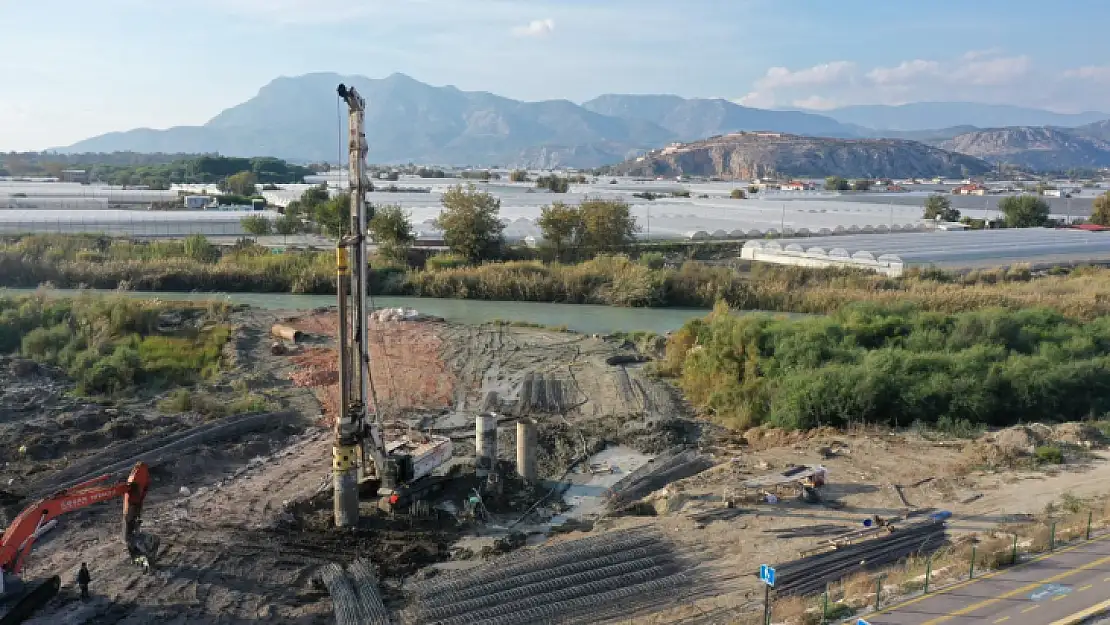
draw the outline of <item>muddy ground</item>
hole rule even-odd
[[[617,442],[650,455],[689,444],[714,458],[715,467],[650,495],[637,514],[599,519],[591,528],[550,537],[548,543],[645,525],[665,533],[711,587],[634,616],[642,623],[732,623],[758,607],[760,600],[754,566],[791,560],[825,534],[852,529],[870,515],[896,516],[912,509],[951,509],[954,531],[976,531],[1041,513],[1066,492],[1079,497],[1103,495],[1110,464],[1089,432],[1025,430],[972,443],[943,441],[912,433],[822,431],[804,435],[758,430],[742,434],[724,432],[695,420],[675,390],[633,359],[632,348],[602,338],[492,325],[472,327],[435,322],[375,322],[371,342],[378,407],[391,432],[429,431],[451,436],[464,466],[473,453],[473,415],[495,409],[504,416],[498,447],[503,461],[514,458],[514,422],[523,416],[537,420],[540,431],[539,465],[544,477],[561,477],[575,459]],[[145,575],[127,562],[119,538],[119,501],[69,515],[41,539],[27,562],[26,577],[62,574],[64,590],[33,623],[286,623],[300,625],[335,623],[330,599],[314,579],[325,564],[369,557],[379,568],[383,597],[390,608],[403,609],[407,585],[428,575],[428,565],[466,568],[491,556],[481,527],[463,524],[443,512],[419,518],[377,516],[367,496],[362,528],[341,533],[329,528],[331,438],[326,425],[335,411],[334,357],[328,337],[335,318],[328,312],[295,316],[242,310],[228,355],[229,370],[212,394],[229,393],[246,385],[273,400],[275,411],[222,438],[236,420],[160,414],[155,397],[100,403],[73,398],[64,375],[10,360],[0,364],[0,453],[5,463],[0,477],[14,497],[144,453],[155,462],[155,487],[146,510],[144,529],[161,537],[163,550],[154,573]],[[775,504],[748,498],[734,511],[723,507],[743,480],[795,465],[821,463],[830,470],[821,505],[802,503],[787,493]],[[1026,455],[1033,445],[1054,439],[1068,443],[1068,462],[1051,470],[990,465],[983,460]],[[548,492],[546,488],[521,489],[513,482],[504,500],[488,502],[501,519],[513,519]],[[291,323],[307,334],[304,342],[279,355],[271,354],[268,329],[276,320]],[[79,601],[71,585],[80,562],[90,563],[94,600]],[[472,483],[462,481],[446,497],[458,506]],[[181,437],[200,430],[214,435],[185,440]],[[545,521],[540,515],[527,524],[533,531]],[[539,509],[549,516],[560,507],[546,504]]]

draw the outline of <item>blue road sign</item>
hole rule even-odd
[[[859,618],[856,625],[871,625],[869,622],[862,618]]]
[[[774,587],[775,583],[775,569],[768,565],[760,565],[760,579],[766,584],[771,587]]]

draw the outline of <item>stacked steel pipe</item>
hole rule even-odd
[[[774,589],[777,595],[807,595],[822,592],[828,582],[835,582],[862,571],[872,570],[894,563],[914,554],[929,554],[947,542],[946,526],[943,519],[932,518],[895,529],[878,538],[840,547],[835,550],[810,556],[774,567],[777,579]]]

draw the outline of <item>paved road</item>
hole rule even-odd
[[[891,607],[863,618],[873,625],[963,625],[987,623],[997,625],[1060,625],[1077,622],[1081,613],[1097,608],[1110,609],[1110,534],[1064,549],[1024,564],[947,588]]]

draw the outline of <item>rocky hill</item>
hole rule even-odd
[[[1093,136],[1079,135],[1079,129],[1065,129],[1046,127],[1010,127],[979,130],[959,135],[949,140],[938,143],[941,148],[981,158],[993,163],[1004,163],[1037,170],[1063,170],[1082,167],[1110,167],[1110,143]],[[1094,134],[1098,129],[1093,124],[1088,130]]]
[[[451,86],[435,87],[398,73],[382,79],[321,73],[276,79],[261,89],[254,98],[220,113],[204,125],[160,130],[143,129],[106,134],[83,141],[58,152],[216,152],[230,156],[270,155],[296,161],[336,161],[340,144],[336,116],[336,87],[341,83],[356,87],[368,102],[366,119],[371,162],[386,163],[416,162],[451,165],[558,166],[592,167],[624,160],[633,154],[685,138],[701,138],[720,132],[767,128],[820,135],[851,133],[850,129],[833,120],[815,114],[747,109],[723,101],[668,99],[661,119],[648,119],[638,115],[620,115],[562,100],[523,102],[484,92],[466,92]]]
[[[1110,142],[1110,120],[1104,120],[1072,129],[1072,133],[1082,136],[1098,139],[1103,141]]]
[[[638,176],[680,175],[711,176],[743,180],[761,177],[816,177],[833,176],[878,178],[921,177],[964,177],[983,173],[991,169],[990,164],[977,158],[951,152],[913,141],[881,139],[831,139],[775,133],[746,132],[722,136],[654,151],[611,168],[611,173]]]

